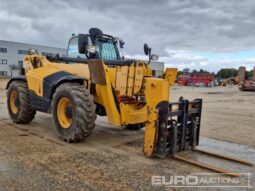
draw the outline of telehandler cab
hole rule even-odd
[[[148,157],[156,156],[163,157],[170,154],[177,159],[176,152],[188,149],[194,150],[199,143],[200,124],[201,120],[202,100],[198,99],[191,101],[180,98],[179,102],[173,103],[169,102],[170,98],[170,92],[169,88],[174,85],[177,73],[177,69],[173,68],[165,71],[161,78],[153,77],[152,70],[149,65],[152,59],[157,59],[157,56],[151,54],[151,50],[147,44],[144,45],[144,52],[149,58],[148,62],[130,59],[125,60],[121,53],[120,49],[124,47],[124,42],[120,39],[103,33],[100,29],[95,28],[91,28],[88,34],[80,34],[71,38],[69,42],[67,57],[53,56],[43,56],[38,54],[34,51],[30,50],[28,55],[24,57],[24,64],[21,70],[21,75],[10,80],[7,86],[7,102],[9,114],[13,122],[19,124],[25,124],[32,121],[37,111],[52,113],[54,126],[61,139],[70,142],[78,142],[83,140],[90,135],[95,127],[96,115],[107,116],[109,123],[115,126],[125,126],[131,129],[138,129],[145,126],[144,146],[143,148],[144,154]],[[188,161],[179,157],[178,160]],[[208,168],[205,164],[203,167]]]

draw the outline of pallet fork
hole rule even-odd
[[[225,155],[207,151],[197,148],[196,148],[199,144],[200,127],[201,121],[202,103],[202,99],[196,99],[192,101],[185,100],[181,97],[178,102],[166,103],[161,104],[158,108],[159,110],[158,136],[154,156],[165,158],[168,154],[174,159],[205,169],[231,176],[238,177],[240,176],[240,174],[218,167],[213,166],[208,164],[193,160],[188,159],[178,155],[178,152],[189,150],[195,152],[200,153],[243,164],[253,166],[251,162]]]

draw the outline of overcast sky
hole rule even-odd
[[[122,38],[126,43],[124,52],[132,57],[139,58],[143,58],[143,45],[146,41],[152,48],[153,52],[160,56],[160,61],[164,61],[169,66],[177,67],[180,69],[186,68],[197,69],[203,68],[212,71],[216,71],[220,68],[225,67],[233,67],[237,68],[241,65],[245,65],[249,70],[255,66],[255,23],[254,19],[255,13],[255,0],[249,0],[147,0],[127,0],[123,1],[113,0],[90,0],[92,1],[81,0],[0,0],[0,39],[14,41],[39,44],[65,48],[72,33],[87,33],[90,27],[97,27],[103,30],[103,32]]]

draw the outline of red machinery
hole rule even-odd
[[[190,80],[190,75],[179,75],[177,80],[179,85],[187,86],[189,84]]]
[[[202,72],[204,73],[195,73],[188,75],[179,75],[178,78],[178,82],[180,85],[189,86],[204,86],[208,87],[212,85],[212,83],[214,80],[214,76],[211,74],[207,72]]]
[[[204,73],[195,73],[191,74],[190,83],[190,85],[195,86],[207,86],[205,87],[211,86],[213,81],[214,81],[214,76],[211,74],[206,72]]]

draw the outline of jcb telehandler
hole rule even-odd
[[[125,126],[131,129],[138,129],[145,126],[144,148],[143,149],[145,155],[149,157],[153,156],[164,157],[168,154],[175,156],[176,151],[181,151],[190,148],[194,150],[199,141],[202,101],[200,98],[190,102],[180,97],[179,102],[173,103],[169,103],[170,97],[169,87],[173,85],[176,79],[177,69],[168,69],[163,73],[162,78],[157,78],[152,75],[152,70],[149,65],[152,60],[158,57],[151,54],[151,50],[147,44],[144,45],[145,54],[150,58],[148,62],[136,60],[126,60],[122,57],[120,49],[123,48],[124,43],[121,39],[104,34],[100,29],[94,28],[89,30],[89,34],[80,34],[71,38],[69,42],[67,57],[53,56],[43,56],[30,49],[29,55],[25,56],[21,76],[12,78],[7,85],[7,101],[9,114],[13,122],[19,124],[24,124],[32,121],[37,111],[52,113],[54,126],[58,133],[60,138],[68,142],[78,142],[83,140],[90,135],[95,126],[96,115],[107,116],[110,124],[117,126]]]

